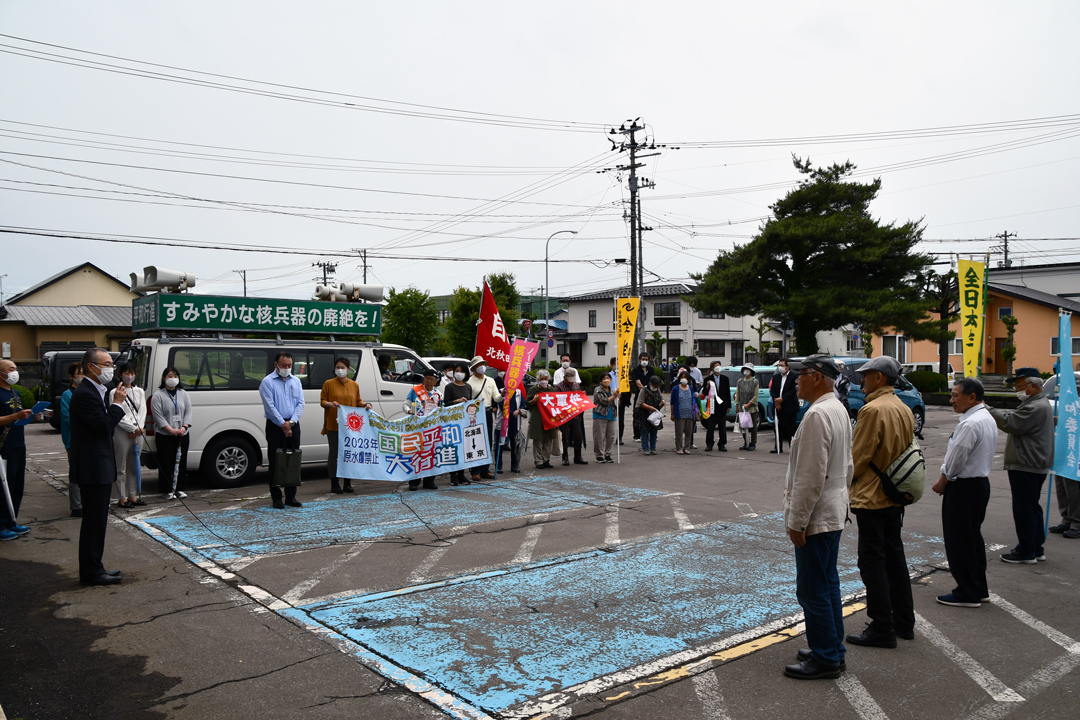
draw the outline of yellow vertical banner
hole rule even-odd
[[[964,377],[979,377],[981,351],[984,335],[984,301],[985,263],[962,259],[958,261],[960,313],[961,326],[960,331],[963,347]]]
[[[633,342],[640,304],[640,298],[616,298],[617,365],[619,376],[619,386],[620,392],[630,392],[630,375],[632,363]]]

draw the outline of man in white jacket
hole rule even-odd
[[[798,398],[811,402],[791,443],[785,490],[784,519],[788,536],[795,547],[797,598],[804,611],[808,649],[799,650],[796,664],[785,666],[784,675],[798,679],[837,678],[846,666],[842,607],[837,566],[838,547],[848,510],[850,485],[853,477],[852,434],[847,412],[833,393],[834,382],[840,370],[830,356],[814,354],[799,362],[791,361],[788,367],[798,372],[797,383]]]
[[[119,368],[120,381],[128,393],[121,405],[124,415],[113,432],[113,444],[117,473],[114,489],[117,497],[117,507],[130,508],[147,504],[139,498],[140,457],[141,445],[147,411],[145,390],[135,385],[136,373],[134,366],[126,363]],[[116,389],[109,392],[109,401],[112,402]]]

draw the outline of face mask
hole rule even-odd
[[[170,377],[165,380],[165,384],[168,389],[174,389],[178,386],[179,382],[179,378]]]
[[[1022,400],[1021,401],[1025,400],[1028,396],[1026,390],[1022,390],[1015,393],[1018,399]]]
[[[544,388],[548,387],[548,380],[540,380],[536,383],[540,388]]]
[[[505,377],[505,372],[503,371],[498,371],[497,375],[500,379]]]
[[[463,381],[465,378],[465,373],[461,372],[455,372],[453,375],[455,381]]]
[[[605,388],[609,388],[611,384],[609,379],[609,381],[605,382],[602,382],[602,386]]]
[[[348,372],[348,368],[336,368],[335,373],[338,378],[343,378],[347,377]]]
[[[277,372],[281,378],[288,378],[291,374],[292,371],[291,368],[286,368],[278,367]]]
[[[561,364],[562,368],[566,369],[570,367],[571,363],[567,361],[563,361]]]
[[[100,374],[98,380],[99,384],[105,385],[111,382],[114,377],[114,368],[108,367],[103,368],[99,366]]]
[[[748,377],[751,375],[751,371],[749,370],[743,370],[743,373],[744,377]]]
[[[782,375],[787,375],[789,371],[789,367],[781,367],[780,371]]]
[[[13,386],[17,384],[20,378],[19,372],[14,370],[6,374],[6,381],[8,384]]]
[[[641,367],[647,367],[649,363],[648,360],[642,360],[640,363]]]
[[[719,366],[715,368],[714,367],[712,371],[715,375],[719,375],[721,374],[721,370]]]
[[[81,383],[84,378],[85,377],[81,375],[73,378],[72,383],[73,385],[77,386]]]
[[[473,372],[478,375],[481,375],[485,373],[487,368],[487,367],[482,365],[476,367]]]
[[[681,380],[680,378],[680,385],[685,386],[689,385],[688,384],[688,380],[686,378],[682,378]]]
[[[129,386],[133,385],[135,378],[133,375],[123,375],[122,380],[124,385]]]

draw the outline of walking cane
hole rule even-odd
[[[6,475],[7,460],[0,459],[0,485],[2,485],[8,513],[12,523],[16,522],[15,512],[12,501]]]

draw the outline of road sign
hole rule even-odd
[[[550,340],[550,338],[547,344],[548,348],[550,348],[554,347],[554,340]]]
[[[550,329],[547,332],[547,336],[550,340],[554,338],[554,330]]]
[[[532,323],[532,319],[525,319],[523,322],[523,326],[527,333],[531,330]]]

